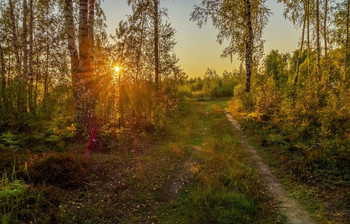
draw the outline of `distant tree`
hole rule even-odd
[[[233,55],[238,54],[240,60],[245,61],[246,79],[246,91],[249,92],[251,87],[251,78],[254,61],[258,61],[262,54],[263,48],[262,31],[268,21],[268,17],[270,14],[270,10],[265,7],[265,0],[260,1],[242,0],[216,1],[218,0],[203,0],[201,6],[195,6],[195,8],[191,15],[191,20],[197,21],[200,27],[207,22],[209,17],[212,20],[213,24],[219,31],[217,38],[219,43],[222,44],[227,39],[230,45],[224,49],[222,56],[225,57],[230,57],[232,61]]]
[[[343,74],[344,80],[349,80],[350,76],[349,74],[350,62],[349,41],[350,35],[349,37],[350,9],[350,0],[345,0],[335,6],[335,11],[336,9],[334,16],[334,22],[335,28],[333,33],[332,31],[332,38],[335,43],[342,49],[344,57],[343,62],[344,70]]]
[[[288,66],[289,58],[290,58],[289,54],[281,54],[276,50],[272,50],[266,57],[265,62],[265,66],[266,74],[269,76],[273,77],[273,78],[276,83],[278,87],[282,87],[286,82],[288,78]],[[298,62],[299,60],[299,55],[298,57]]]

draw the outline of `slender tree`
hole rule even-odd
[[[345,78],[346,78],[350,77],[350,75],[348,73],[349,54],[349,31],[350,13],[350,0],[347,0],[346,3],[346,41],[345,46],[346,44],[345,51]]]
[[[159,86],[160,78],[159,69],[160,71],[159,64],[160,66],[159,61],[159,0],[153,0],[153,4],[154,10],[153,14],[154,32],[154,54],[155,72],[155,81],[156,87],[158,90]]]
[[[321,66],[320,60],[321,58],[321,54],[320,37],[320,7],[319,0],[316,0],[316,42],[317,60],[317,74],[318,78],[320,78]]]
[[[245,58],[246,66],[246,92],[250,92],[251,84],[251,80],[253,61],[253,36],[252,17],[251,5],[250,0],[246,0],[245,3],[246,15],[246,19],[247,23],[246,26],[248,34],[247,36],[245,48],[246,48],[246,54],[245,52],[246,60]]]
[[[251,87],[251,78],[254,62],[261,58],[263,46],[262,35],[262,31],[266,24],[270,13],[269,9],[266,8],[264,0],[260,1],[242,0],[231,0],[227,1],[221,0],[203,0],[201,6],[195,6],[195,10],[191,13],[191,20],[197,21],[200,27],[207,22],[209,17],[213,21],[213,25],[219,30],[218,41],[221,45],[226,40],[228,40],[230,45],[224,49],[222,56],[225,57],[230,57],[232,61],[233,55],[237,54],[242,61],[245,61],[246,73],[246,91],[249,92]]]
[[[305,32],[306,20],[307,16],[305,12],[303,24],[302,33],[300,48],[298,56],[296,70],[296,74],[294,82],[294,85],[296,85],[298,81],[300,68],[300,64],[303,51],[304,42]]]
[[[324,28],[323,26],[324,30],[323,29],[324,37],[324,51],[325,55],[324,56],[327,62],[328,58],[328,40],[327,36],[328,38],[327,30],[328,9],[328,0],[325,0],[324,11]]]
[[[19,44],[17,32],[16,27],[15,7],[15,6],[12,1],[13,0],[9,0],[10,15],[11,21],[12,41],[12,43],[14,51],[16,61],[15,72],[19,81],[19,83],[22,83],[22,77],[23,77],[21,73],[21,62],[19,52]],[[21,110],[23,104],[22,99],[22,93],[23,87],[21,86],[17,91],[17,109],[20,110]]]
[[[29,46],[29,73],[28,77],[29,79],[28,98],[28,102],[29,108],[31,113],[35,115],[35,104],[33,100],[33,90],[34,78],[33,61],[33,57],[34,51],[33,53],[34,41],[34,19],[33,4],[33,0],[29,0]]]
[[[78,124],[83,125],[84,121],[83,95],[82,97],[83,92],[81,76],[78,72],[79,72],[79,56],[78,51],[76,46],[76,42],[75,35],[76,35],[74,22],[73,5],[73,0],[65,0],[65,8],[64,6],[65,14],[65,19],[66,29],[67,35],[68,49],[70,53],[70,60],[72,76],[73,89],[73,93],[75,98],[76,104],[76,119]]]
[[[23,58],[23,79],[24,81],[27,77],[28,71],[28,31],[28,22],[27,24],[28,17],[28,13],[27,0],[23,0],[23,14],[22,23],[23,27],[22,36],[22,40]]]
[[[6,86],[6,70],[5,59],[3,49],[1,43],[0,44],[0,65],[1,83],[1,97],[2,99],[0,103],[2,103],[2,109],[6,109],[7,101],[5,90]]]

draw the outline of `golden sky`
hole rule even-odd
[[[220,56],[224,46],[219,45],[216,39],[217,32],[210,23],[200,29],[194,22],[188,20],[195,4],[200,4],[201,0],[165,0],[161,2],[161,6],[168,9],[168,20],[176,30],[175,38],[177,42],[175,51],[180,60],[180,67],[191,77],[203,75],[208,68],[215,69],[220,75],[225,70],[230,71],[239,67],[240,62],[236,59],[231,63],[229,58],[223,60]],[[269,53],[272,49],[276,49],[283,53],[290,52],[296,49],[301,34],[293,25],[290,21],[284,19],[283,14],[284,5],[276,0],[267,0],[267,6],[273,14],[270,18],[267,26],[264,31],[263,37],[265,41],[265,54]],[[125,19],[127,15],[131,13],[130,9],[127,5],[126,0],[104,0],[101,7],[104,9],[107,19],[108,33],[114,34],[116,28],[121,20]]]

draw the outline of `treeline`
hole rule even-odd
[[[237,85],[244,82],[244,76],[243,71],[237,71],[229,72],[225,71],[222,75],[218,75],[216,71],[208,68],[206,72],[203,77],[189,78],[183,81],[181,85],[178,90],[180,96],[183,96],[191,98],[195,98],[199,100],[203,99],[203,100],[211,98],[226,97],[232,97],[234,88]]]

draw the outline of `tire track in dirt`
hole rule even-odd
[[[176,170],[171,174],[173,175],[169,175],[160,193],[160,200],[164,202],[170,202],[174,199],[175,199],[180,190],[186,185],[190,184],[195,176],[199,169],[199,165],[197,161],[190,157],[185,161],[178,166]],[[193,152],[197,154],[202,152],[201,147],[197,146],[192,146],[191,148]]]
[[[257,169],[265,182],[268,189],[271,194],[279,204],[279,208],[282,214],[287,217],[288,223],[293,224],[313,224],[315,223],[311,218],[309,213],[295,200],[289,197],[287,191],[283,187],[276,177],[271,171],[269,167],[262,159],[258,154],[256,150],[247,142],[246,138],[241,131],[242,129],[236,120],[235,121],[229,112],[225,112],[227,118],[237,131],[236,130],[236,134],[243,148],[248,152],[250,159],[252,163]]]

